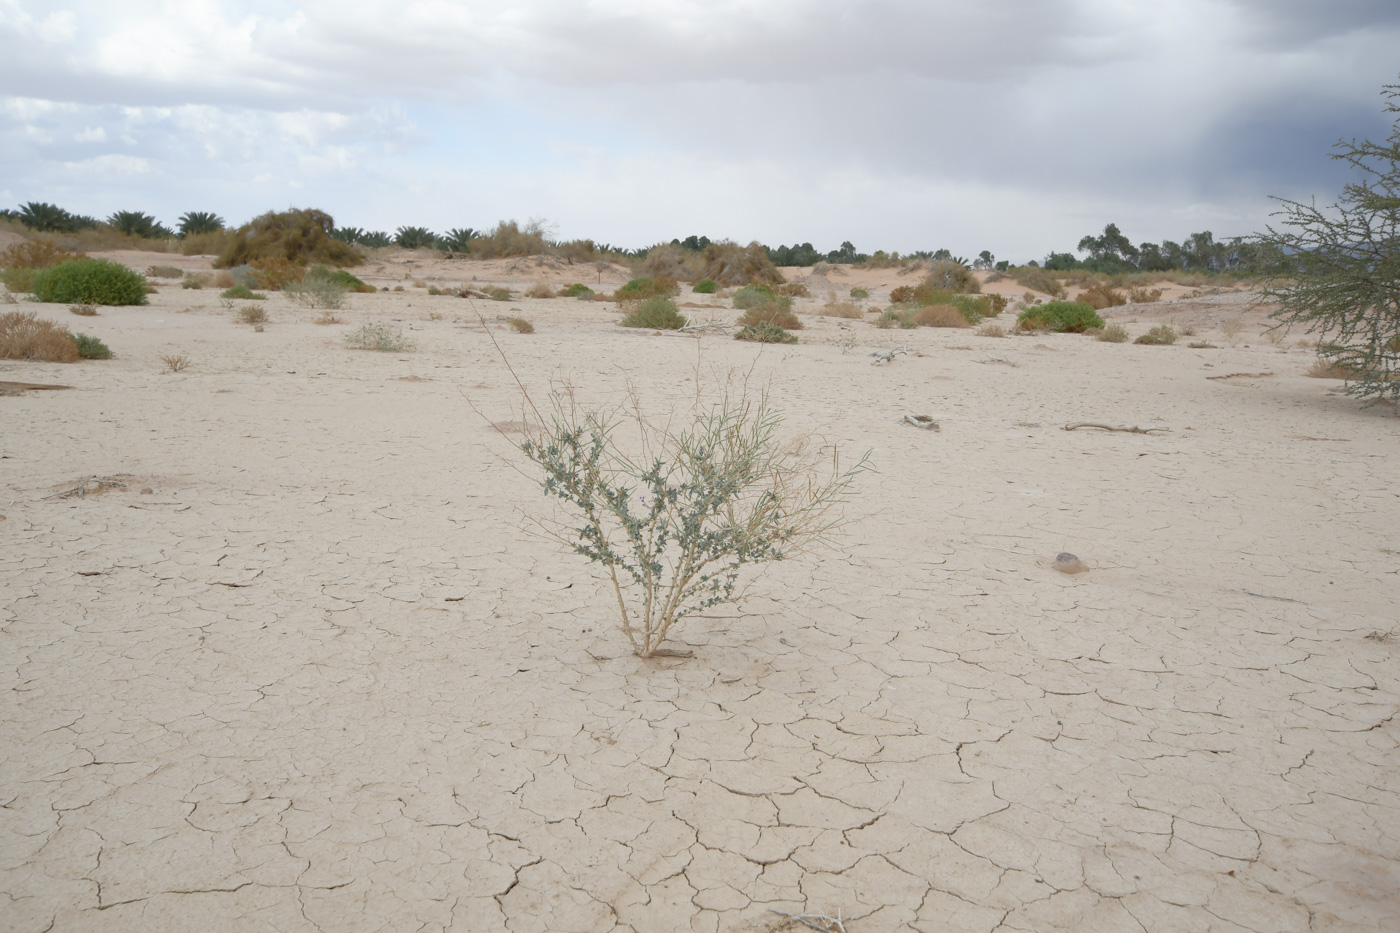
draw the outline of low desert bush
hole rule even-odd
[[[473,256],[484,259],[523,256],[540,255],[549,252],[549,244],[546,238],[549,226],[542,220],[532,219],[522,227],[516,220],[500,221],[490,233],[476,235],[470,238],[469,244],[470,252]]]
[[[1096,310],[1125,305],[1129,300],[1127,296],[1107,283],[1097,282],[1081,291],[1077,301],[1088,304]]]
[[[0,252],[0,280],[9,291],[17,293],[29,292],[33,290],[35,279],[39,271],[71,259],[84,258],[81,254],[70,251],[47,239],[28,239],[13,244]]]
[[[583,300],[591,299],[595,293],[594,289],[581,283],[574,283],[567,286],[563,292],[563,296]]]
[[[256,282],[258,286],[274,290],[280,290],[293,283],[300,282],[307,272],[307,266],[279,257],[274,256],[255,260],[251,265],[256,272]]]
[[[46,362],[75,362],[80,358],[76,343],[67,328],[38,317],[36,312],[13,311],[0,314],[0,358],[7,359]]]
[[[1313,378],[1345,380],[1355,380],[1361,375],[1360,371],[1355,367],[1333,359],[1317,358],[1304,375]]]
[[[858,300],[863,300],[868,299],[870,294],[867,289],[857,287],[850,290],[849,295],[850,298]]]
[[[1105,323],[1092,306],[1086,303],[1065,301],[1052,301],[1025,309],[1018,317],[1016,326],[1020,330],[1047,330],[1059,333],[1082,333],[1091,328],[1104,329]]]
[[[890,295],[890,300],[892,304],[904,304],[915,300],[915,289],[913,286],[905,285],[892,289]]]
[[[324,311],[319,315],[313,319],[313,323],[319,325],[331,325],[344,323],[343,319],[339,317],[331,311]]]
[[[33,280],[33,291],[38,300],[45,302],[115,306],[146,304],[147,285],[144,277],[119,263],[99,259],[81,258],[67,260],[39,271]]]
[[[657,329],[679,329],[685,325],[686,320],[680,313],[674,301],[667,297],[658,294],[636,302],[629,302],[625,313],[619,323],[625,327]]]
[[[1002,338],[1006,337],[1006,331],[1000,325],[993,323],[984,323],[977,331],[978,336],[997,338]]]
[[[69,306],[69,312],[75,315],[82,316],[96,316],[98,312],[96,306],[92,304],[77,304]]]
[[[175,373],[184,371],[189,365],[191,361],[186,354],[181,353],[179,354],[166,354],[159,357],[168,372]]]
[[[502,302],[512,300],[515,296],[509,289],[499,286],[489,286],[484,290],[490,300]]]
[[[1062,299],[1066,297],[1067,293],[1063,283],[1050,272],[1042,268],[1034,266],[1022,266],[1010,270],[1011,277],[1023,287],[1049,295],[1053,298]]]
[[[936,260],[930,264],[930,271],[923,284],[928,287],[962,294],[981,293],[981,283],[967,266],[952,260]]]
[[[239,284],[226,289],[221,294],[222,298],[230,300],[266,300],[267,296],[265,293],[255,292],[247,284]]]
[[[209,232],[193,233],[186,236],[180,243],[180,251],[184,256],[203,255],[219,256],[227,247],[231,236],[227,230],[218,230]]]
[[[718,284],[712,279],[704,278],[694,284],[692,292],[704,294],[715,294],[718,290]]]
[[[1133,286],[1129,288],[1127,295],[1128,301],[1132,303],[1154,303],[1160,300],[1163,293],[1160,288],[1149,288],[1145,286]]]
[[[507,323],[515,333],[526,334],[530,334],[534,333],[535,329],[530,321],[520,316],[511,316],[505,319]]]
[[[774,266],[762,244],[754,242],[745,247],[729,241],[708,244],[702,253],[703,261],[698,272],[699,277],[712,280],[722,287],[731,287],[749,284],[763,284],[780,285],[785,281],[781,272]]]
[[[526,298],[539,299],[546,299],[556,297],[556,290],[552,287],[544,283],[535,283],[529,287],[524,294]]]
[[[153,265],[146,270],[145,274],[147,278],[173,278],[178,279],[184,276],[183,270],[171,266]]]
[[[215,276],[207,272],[187,273],[181,282],[182,288],[199,290],[212,284],[214,280]]]
[[[614,301],[633,301],[655,297],[670,298],[679,294],[679,286],[676,280],[663,276],[634,278],[614,292]]]
[[[1128,341],[1129,335],[1127,329],[1123,325],[1111,322],[1094,335],[1096,340],[1101,342],[1118,343],[1122,343]]]
[[[247,305],[238,310],[237,314],[238,320],[242,323],[252,325],[263,324],[268,322],[269,318],[266,311],[263,307],[252,305]]]
[[[343,271],[324,266],[313,266],[305,272],[299,280],[287,283],[282,290],[295,302],[309,309],[320,309],[337,310],[343,307],[346,294],[352,288],[337,273]]]
[[[994,317],[998,316],[1005,311],[1009,304],[1009,300],[1005,295],[997,294],[984,295],[983,299],[986,303],[985,308],[984,315],[990,317]]]
[[[913,311],[912,319],[916,325],[930,327],[955,328],[966,328],[971,326],[970,322],[960,309],[950,304],[935,304],[920,307]]]
[[[334,221],[330,215],[315,209],[293,210],[282,212],[271,212],[261,215],[229,234],[225,245],[214,265],[220,268],[230,268],[249,263],[264,270],[278,261],[303,268],[312,264],[340,266],[354,265],[362,260],[363,254],[354,246],[333,237]],[[268,281],[267,287],[277,287]]]
[[[113,354],[109,347],[98,337],[77,333],[73,333],[72,338],[79,356],[84,359],[105,360],[113,358]]]
[[[386,352],[405,352],[415,350],[415,344],[399,329],[383,323],[372,322],[364,324],[360,328],[345,335],[346,348]]]
[[[789,282],[776,285],[773,289],[777,294],[791,298],[810,298],[811,294],[809,289],[804,283],[798,282]]]
[[[750,307],[740,316],[738,324],[745,327],[767,324],[787,330],[798,330],[803,328],[803,324],[787,304],[777,301],[772,301]]]
[[[872,322],[877,327],[884,329],[896,327],[904,329],[912,329],[920,326],[912,319],[916,307],[910,307],[892,306],[884,311],[879,318]]]
[[[748,567],[789,557],[824,541],[838,522],[834,513],[867,463],[864,457],[852,468],[843,467],[837,453],[805,436],[789,442],[779,438],[782,419],[765,398],[727,393],[708,408],[697,411],[690,426],[675,430],[671,417],[653,423],[642,416],[640,399],[633,397],[643,457],[628,443],[635,432],[621,430],[618,416],[581,408],[571,391],[552,396],[554,406],[517,448],[542,471],[544,494],[558,498],[576,518],[546,525],[559,543],[603,568],[620,615],[620,625],[637,656],[648,658],[665,652],[661,644],[679,621],[732,599],[742,571]]]
[[[1134,344],[1151,345],[1170,345],[1175,343],[1179,336],[1176,330],[1169,325],[1163,324],[1153,327],[1146,333],[1133,340]]]
[[[796,343],[798,339],[796,335],[790,333],[782,327],[765,322],[745,326],[735,333],[735,340],[767,343]]]

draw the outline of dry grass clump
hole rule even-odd
[[[803,325],[801,321],[788,305],[780,302],[767,302],[748,308],[737,322],[743,327],[755,327],[766,324],[789,331],[802,329]]]
[[[499,286],[492,286],[485,289],[488,299],[495,301],[508,301],[515,297],[509,289]]]
[[[490,233],[476,236],[470,240],[470,252],[472,256],[484,259],[538,255],[549,253],[549,243],[547,239],[548,226],[544,220],[531,219],[523,227],[515,220],[501,220]]]
[[[202,255],[209,255],[218,256],[227,248],[230,237],[229,231],[222,230],[188,234],[180,243],[180,253],[185,256]]]
[[[921,307],[914,311],[911,320],[918,326],[950,328],[967,328],[972,325],[967,318],[957,307],[949,304],[934,304]]]
[[[699,277],[711,279],[723,287],[741,286],[747,284],[762,284],[781,285],[785,281],[780,271],[774,266],[761,243],[754,242],[743,248],[731,240],[707,245],[702,253],[703,263],[698,273]]]
[[[1115,323],[1110,323],[1095,334],[1095,339],[1101,342],[1118,343],[1122,343],[1127,341],[1129,337],[1127,329],[1123,325]]]
[[[832,292],[825,303],[816,309],[816,313],[823,316],[850,319],[859,319],[863,317],[863,309],[850,300],[838,300]]]
[[[198,290],[209,286],[213,280],[213,274],[205,272],[200,272],[196,273],[189,273],[185,275],[181,282],[181,287],[185,289],[191,289]]]
[[[978,336],[994,338],[1002,338],[1006,337],[1006,330],[997,324],[988,322],[981,325],[977,332]]]
[[[170,354],[162,355],[158,358],[165,366],[167,372],[176,373],[186,370],[191,362],[188,356],[183,354]]]
[[[635,270],[643,276],[651,278],[661,277],[673,280],[693,280],[702,276],[704,259],[701,254],[686,250],[674,244],[660,244],[649,249],[645,257]]]
[[[515,333],[524,334],[529,334],[534,333],[535,329],[530,321],[522,317],[514,315],[506,318],[507,323]]]
[[[1083,290],[1077,300],[1088,304],[1096,310],[1125,305],[1129,301],[1128,297],[1107,282],[1096,282]]]
[[[344,323],[343,320],[330,310],[326,310],[313,319],[313,323],[319,325],[331,325]]]
[[[768,323],[760,323],[758,324],[745,326],[736,333],[734,339],[742,341],[766,343],[796,343],[798,340],[797,336],[776,325]]]
[[[777,294],[793,298],[811,298],[811,293],[807,286],[800,282],[786,282],[781,284],[776,285],[775,290]]]
[[[1153,327],[1146,333],[1134,340],[1134,344],[1149,345],[1172,345],[1177,341],[1179,334],[1171,325],[1162,324]]]
[[[1221,330],[1225,337],[1233,342],[1238,339],[1243,330],[1243,321],[1238,318],[1232,318],[1221,323]]]
[[[1133,286],[1128,289],[1127,296],[1130,303],[1154,303],[1160,300],[1163,293],[1160,288],[1151,288],[1144,286]]]
[[[11,311],[0,315],[0,358],[31,361],[72,363],[80,359],[77,345],[68,329],[38,317],[36,312]]]
[[[353,246],[331,236],[335,221],[328,213],[314,209],[296,209],[283,212],[267,212],[229,234],[226,244],[214,264],[217,268],[229,268],[249,264],[286,282],[298,278],[306,266],[313,264],[340,266],[354,265],[363,260],[363,254]],[[280,286],[269,280],[264,283],[266,287],[275,288]],[[296,274],[286,270],[284,266],[296,267]]]
[[[238,310],[237,315],[239,321],[245,324],[254,325],[266,323],[269,319],[265,309],[259,306],[253,305],[246,305]]]
[[[97,306],[85,303],[72,305],[69,308],[70,313],[80,316],[97,316]]]
[[[525,297],[535,299],[545,299],[557,297],[557,292],[555,288],[545,283],[540,282],[532,285],[525,291]]]
[[[357,330],[347,333],[344,338],[347,348],[368,350],[382,352],[407,352],[415,349],[415,344],[398,329],[387,324],[375,322],[365,324]]]
[[[46,238],[24,240],[14,244],[0,252],[0,280],[10,291],[18,293],[32,291],[38,270],[46,269],[72,259],[83,258],[83,254],[68,250]]]
[[[1312,378],[1344,380],[1356,380],[1360,374],[1356,368],[1341,361],[1318,358],[1306,372],[1305,375]]]
[[[149,278],[173,278],[178,279],[184,277],[184,272],[176,267],[160,265],[153,265],[148,267],[144,274]]]
[[[1062,299],[1066,297],[1067,293],[1063,283],[1050,272],[1042,268],[1034,266],[1023,266],[1010,270],[1011,277],[1023,287],[1049,295],[1053,298]]]

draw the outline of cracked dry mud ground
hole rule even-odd
[[[1255,347],[1210,352],[1108,345],[1071,337],[986,341],[927,330],[889,337],[924,351],[881,368],[820,341],[836,324],[816,321],[800,347],[762,352],[756,369],[791,422],[875,454],[837,549],[778,566],[754,584],[744,607],[690,621],[679,635],[697,657],[644,663],[626,653],[592,569],[523,531],[520,511],[544,506],[536,487],[497,458],[504,445],[466,409],[458,388],[504,419],[514,395],[482,335],[442,321],[416,325],[422,351],[402,358],[345,351],[288,309],[260,336],[205,312],[178,317],[156,306],[98,317],[120,358],[105,366],[25,366],[24,379],[68,382],[77,390],[3,399],[0,645],[5,695],[0,741],[0,927],[10,930],[640,931],[773,929],[777,911],[841,910],[851,931],[1335,931],[1400,929],[1400,684],[1394,626],[1400,546],[1400,420],[1325,393],[1329,384],[1299,378],[1309,355]],[[604,312],[561,309],[532,338],[503,338],[518,370],[537,387],[558,370],[574,375],[585,397],[615,397],[620,360],[639,384],[682,401],[697,342],[619,332]],[[1101,419],[1169,423],[1168,436],[1062,432],[1063,421]],[[65,481],[121,472],[137,479],[98,497],[43,499]],[[698,341],[709,363],[747,366],[760,349],[716,338]],[[181,376],[157,376],[156,352],[189,346],[196,365]],[[1094,570],[1068,578],[1048,568],[1059,550],[1079,553]],[[941,419],[936,436],[897,424],[911,410]],[[1269,370],[1278,377],[1230,386],[1206,375]],[[977,365],[990,352],[1018,366]]]

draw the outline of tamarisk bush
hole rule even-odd
[[[571,389],[558,392],[548,417],[539,417],[539,429],[517,447],[544,472],[544,494],[561,500],[580,522],[545,526],[549,534],[606,571],[616,598],[621,628],[639,657],[674,654],[660,645],[683,618],[734,598],[737,581],[748,566],[788,558],[822,542],[840,522],[837,512],[858,473],[868,468],[868,454],[852,467],[844,467],[836,450],[824,454],[810,435],[786,442],[778,436],[783,419],[763,395],[754,396],[745,390],[725,393],[710,408],[698,410],[690,426],[679,430],[646,420],[634,389],[631,407],[641,440],[630,452],[619,439],[622,416],[581,409]]]

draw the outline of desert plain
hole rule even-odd
[[[1316,356],[1303,333],[1278,334],[1244,291],[1109,309],[1135,335],[1170,320],[1210,347],[1115,345],[1076,335],[981,336],[968,329],[889,330],[813,312],[826,293],[867,287],[872,309],[899,283],[898,270],[786,270],[810,285],[798,345],[736,343],[722,326],[681,334],[618,328],[616,305],[556,298],[484,302],[426,293],[428,285],[622,284],[626,272],[540,260],[450,261],[390,250],[354,271],[383,292],[350,295],[337,325],[273,292],[262,331],[241,323],[214,291],[160,282],[148,305],[75,318],[64,305],[16,305],[105,340],[117,358],[71,365],[0,361],[0,381],[71,386],[0,396],[0,928],[11,931],[776,931],[1386,931],[1400,928],[1400,417],[1341,395],[1339,382],[1305,376]],[[769,566],[748,580],[744,601],[684,621],[672,643],[694,656],[641,660],[630,653],[598,569],[532,530],[553,507],[507,440],[521,397],[492,337],[534,394],[568,379],[586,403],[617,404],[629,379],[656,410],[681,412],[733,371],[765,384],[788,429],[872,457],[832,547]],[[402,354],[347,350],[343,334],[368,320],[400,326],[418,347]],[[722,297],[682,295],[692,320],[723,325],[738,317]],[[138,271],[153,263],[208,270],[208,258],[112,252]],[[1150,435],[1065,426],[1079,421],[1162,426]],[[1057,553],[1077,554],[1088,573],[1057,573]],[[504,326],[508,313],[531,320],[532,335]],[[930,415],[938,432],[906,424],[906,414]]]

